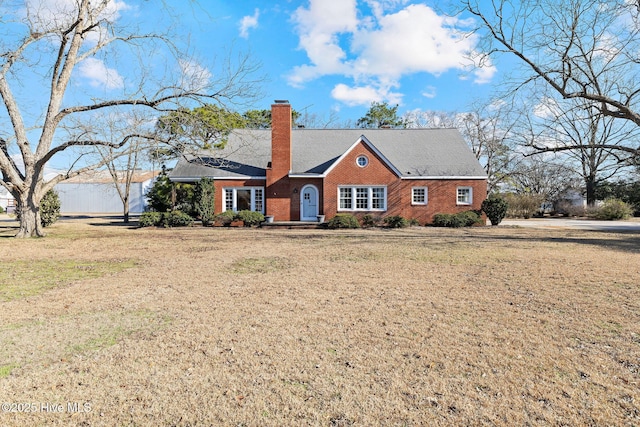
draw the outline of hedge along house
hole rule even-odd
[[[232,132],[224,149],[187,157],[180,160],[168,176],[174,182],[194,182],[204,177],[213,178],[216,191],[216,212],[250,209],[272,216],[275,221],[317,221],[317,215],[323,215],[328,219],[339,213],[349,213],[360,217],[366,214],[381,217],[396,215],[418,220],[422,224],[432,222],[436,213],[455,213],[471,209],[479,210],[487,191],[487,175],[456,129],[292,129],[291,105],[286,101],[277,101],[272,107],[272,130],[241,129]]]

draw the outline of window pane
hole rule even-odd
[[[356,209],[367,209],[368,207],[368,188],[356,188]]]
[[[262,188],[257,188],[255,189],[254,190],[254,196],[255,200],[254,203],[255,207],[255,211],[259,212],[263,212],[263,192]]]
[[[225,189],[225,201],[224,199],[225,205],[225,210],[228,211],[232,211],[233,209],[233,190],[231,189]]]
[[[340,209],[352,209],[351,190],[351,188],[341,188],[339,189],[340,199]]]
[[[424,188],[414,188],[412,189],[413,197],[413,203],[416,204],[425,204],[426,202],[426,189]]]
[[[251,210],[251,189],[237,189],[236,194],[237,200],[236,207],[238,211],[245,210]]]
[[[471,202],[470,198],[471,199],[470,195],[471,191],[470,188],[458,188],[457,193],[457,199],[459,204],[470,204]]]
[[[384,209],[385,207],[384,192],[385,194],[384,188],[376,187],[378,188],[372,188],[372,204],[371,208],[374,209]]]

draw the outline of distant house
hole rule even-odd
[[[100,170],[76,176],[60,183],[55,186],[55,191],[59,194],[62,214],[90,213],[95,214],[114,214],[121,215],[123,211],[123,204],[119,196],[113,180],[108,171]],[[145,193],[159,172],[145,171],[134,171],[130,189],[130,213],[134,214],[144,212],[146,205]],[[124,180],[117,184],[124,189]],[[124,173],[120,174],[124,177]]]
[[[275,221],[315,221],[319,214],[329,219],[339,213],[350,213],[360,217],[366,214],[381,217],[396,215],[416,219],[421,223],[431,223],[436,213],[452,213],[479,208],[487,193],[487,175],[456,129],[292,129],[291,106],[287,101],[277,101],[272,107],[272,130],[241,129],[232,132],[224,149],[179,160],[168,176],[174,182],[194,182],[204,177],[213,178],[216,189],[216,212],[249,209],[273,216]]]

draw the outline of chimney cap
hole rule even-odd
[[[289,104],[289,101],[287,100],[275,100],[274,102],[277,104]]]

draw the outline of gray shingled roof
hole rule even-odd
[[[485,177],[486,174],[456,129],[293,129],[292,134],[293,175],[322,175],[363,136],[404,178],[427,177]],[[180,160],[170,175],[173,180],[180,181],[196,179],[205,176],[223,178],[265,177],[267,164],[270,160],[271,130],[235,130],[230,136],[225,149],[205,153]]]

